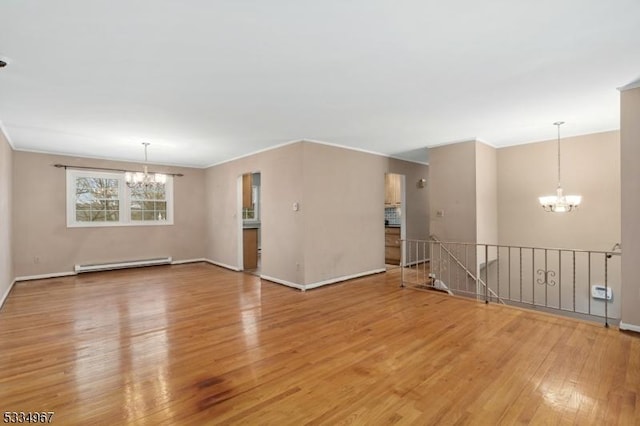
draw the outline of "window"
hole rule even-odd
[[[259,195],[260,187],[253,184],[252,189],[252,195],[251,199],[252,203],[251,207],[243,208],[242,213],[244,221],[255,221],[255,222],[259,221]]]
[[[120,217],[120,203],[118,196],[120,191],[118,179],[102,177],[90,177],[77,177],[75,181],[75,220],[78,222],[118,222]]]
[[[173,210],[172,199],[173,181],[171,176],[167,177],[166,183],[145,189],[131,189],[126,185],[124,172],[101,172],[83,171],[67,169],[67,226],[72,227],[150,225],[168,225],[173,224]]]
[[[166,220],[167,216],[167,208],[166,185],[167,184],[147,189],[130,189],[131,198],[130,209],[131,217],[131,221],[159,221]]]

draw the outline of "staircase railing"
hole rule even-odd
[[[471,292],[473,296],[480,296],[486,293],[487,304],[488,303],[489,295],[500,303],[505,304],[504,300],[489,287],[484,280],[474,274],[437,236],[432,235],[430,240],[426,241],[422,240],[404,240],[403,246],[408,247],[405,251],[408,260],[407,265],[414,266],[409,269],[416,273],[419,279],[420,269],[418,265],[422,266],[422,275],[430,279],[422,279],[421,287],[430,287],[439,290],[443,290],[453,294],[459,293],[469,295],[470,292],[459,288],[451,289],[447,283],[451,283],[451,268],[447,268],[448,261],[452,262],[470,279],[484,290]],[[436,248],[440,250],[439,257],[440,261],[436,266],[429,274],[425,274],[427,262],[431,264],[436,262],[415,261],[416,257],[412,257],[413,249],[418,253],[427,252],[426,247],[427,243],[430,247],[429,253],[433,253],[434,243]],[[449,280],[446,282],[440,278],[445,270],[449,270]],[[442,250],[448,257],[447,262],[442,262]],[[459,245],[468,246],[474,245],[469,243],[456,243]],[[405,282],[404,275],[405,271],[403,270],[402,286]],[[419,246],[421,243],[425,247],[421,250]]]
[[[618,243],[609,251],[600,251],[573,249],[450,242],[441,241],[436,235],[427,240],[415,240],[407,239],[402,241],[403,263],[401,282],[403,287],[427,288],[447,291],[448,293],[475,298],[486,302],[495,302],[552,312],[591,320],[603,318],[607,327],[610,320],[618,320],[620,311],[620,247]]]

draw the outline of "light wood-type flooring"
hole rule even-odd
[[[106,272],[16,284],[0,313],[0,411],[54,411],[53,424],[146,424],[150,425],[253,424],[293,425],[314,424],[480,424],[612,424],[627,425],[640,424],[640,337],[589,323],[422,291],[399,288],[399,270],[303,292],[206,264],[193,264]]]

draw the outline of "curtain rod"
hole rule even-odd
[[[71,165],[59,164],[52,165],[57,168],[62,168],[66,169],[70,168],[72,169],[95,170],[111,171],[124,172],[131,172],[135,173],[140,171],[121,169],[112,168],[98,167],[91,167]],[[175,177],[180,177],[185,176],[181,173],[168,173],[154,172],[150,171],[149,173],[158,174],[163,174]]]

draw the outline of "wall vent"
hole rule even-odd
[[[162,257],[164,258],[159,258],[113,262],[109,263],[89,264],[75,265],[74,269],[76,273],[93,272],[119,269],[141,267],[150,266],[171,264],[173,258],[169,257]]]

